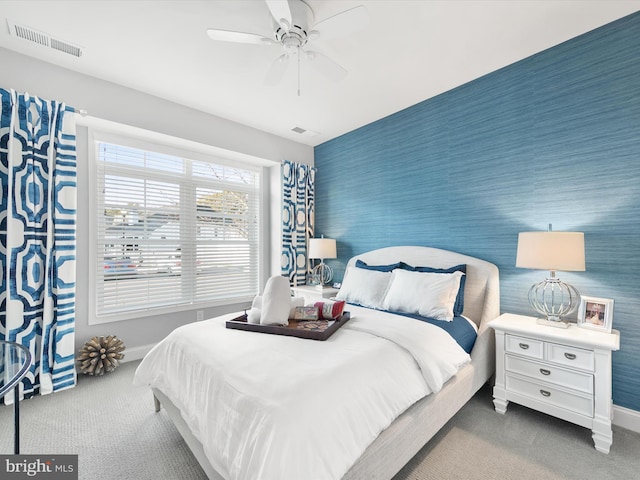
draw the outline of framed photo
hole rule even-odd
[[[600,298],[585,296],[581,296],[581,300],[578,313],[578,327],[587,328],[607,332],[611,332],[613,315],[613,299]]]

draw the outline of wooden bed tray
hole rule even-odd
[[[246,314],[240,316],[226,322],[226,328],[273,334],[323,341],[327,339],[341,327],[350,319],[350,312],[343,312],[342,316],[337,320],[333,321],[323,320],[295,320],[289,319],[289,326],[265,325],[248,323]]]

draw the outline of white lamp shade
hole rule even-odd
[[[516,267],[554,271],[585,271],[585,261],[584,232],[558,232],[554,231],[546,232],[539,232],[523,232],[519,233],[517,249]]]
[[[312,259],[332,259],[337,258],[336,240],[327,238],[313,238],[309,240],[308,257]]]

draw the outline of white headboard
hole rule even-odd
[[[492,263],[469,256],[450,251],[430,247],[416,246],[396,246],[383,248],[356,255],[349,260],[348,266],[353,266],[358,259],[370,265],[383,265],[396,263],[401,261],[413,266],[425,266],[437,268],[447,268],[462,264],[467,265],[464,295],[464,315],[472,320],[478,325],[480,330],[484,330],[487,323],[500,315],[499,271],[497,267]]]

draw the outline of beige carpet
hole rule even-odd
[[[45,396],[34,397],[21,403],[21,454],[78,454],[79,478],[87,480],[119,480],[174,479],[205,480],[206,476],[164,411],[159,414],[154,413],[152,393],[146,387],[132,387],[132,378],[139,361],[124,364],[110,374],[100,377],[80,376],[78,384],[75,388]],[[0,411],[0,451],[13,454],[13,406],[1,406]]]
[[[410,462],[393,480],[430,480],[453,479],[480,480],[508,479],[519,480],[607,480],[614,479],[627,480],[640,478],[640,434],[614,427],[614,441],[610,454],[603,454],[594,450],[590,430],[572,424],[514,404],[509,404],[506,415],[498,415],[493,408],[491,389],[487,384]]]
[[[80,377],[78,386],[70,390],[21,402],[22,454],[79,454],[79,478],[89,480],[147,480],[158,479],[181,480],[205,480],[205,475],[164,412],[154,414],[152,396],[148,389],[130,385],[138,362],[132,362],[103,377]],[[490,388],[485,388],[479,392],[409,464],[393,480],[502,479],[525,480],[564,479],[599,480],[640,478],[640,435],[621,429],[614,429],[614,444],[609,455],[598,453],[592,446],[590,431],[516,405],[510,405],[506,416],[497,415],[492,406]],[[0,451],[7,454],[13,452],[13,408],[0,406]]]

